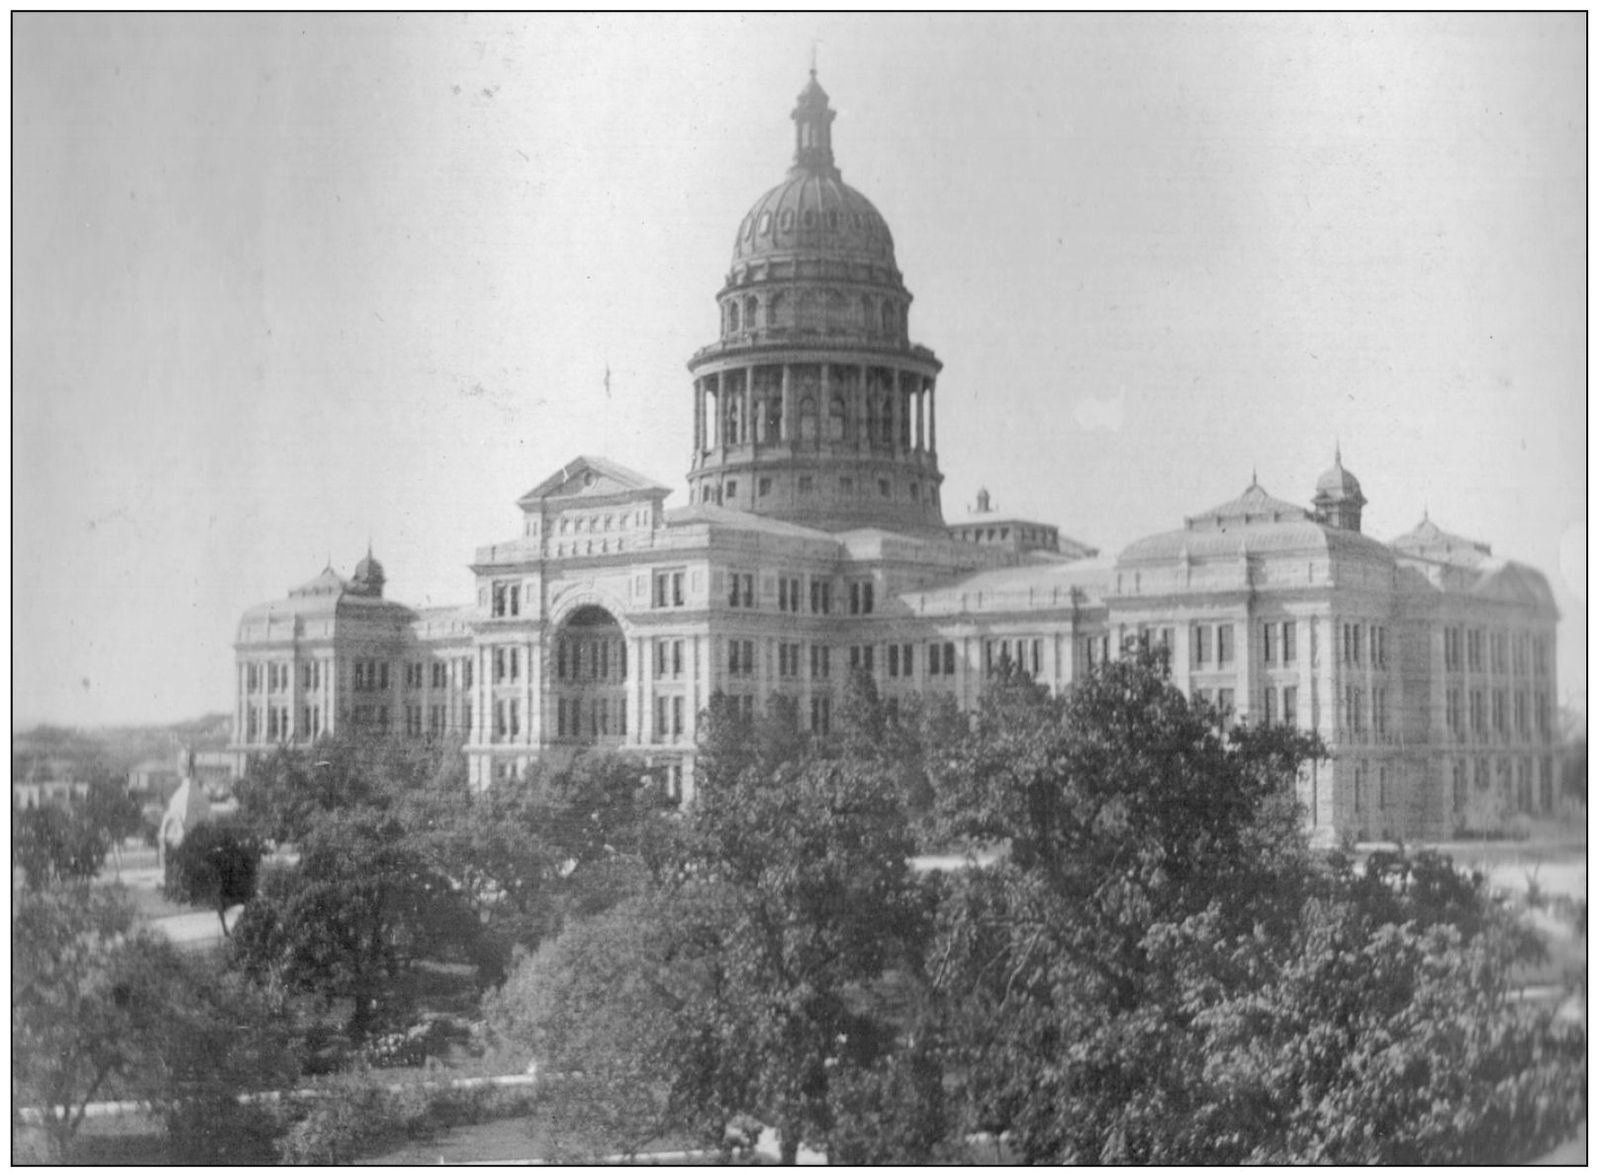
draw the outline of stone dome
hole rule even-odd
[[[1338,448],[1333,466],[1321,475],[1316,485],[1316,498],[1335,499],[1362,497],[1361,485],[1357,477],[1343,467]]]
[[[866,197],[845,182],[834,162],[830,128],[835,115],[813,72],[791,115],[796,124],[796,154],[786,179],[762,195],[741,221],[734,247],[733,266],[779,256],[805,254],[894,265],[894,242],[886,221]]]
[[[894,264],[894,246],[891,232],[880,213],[866,197],[834,175],[808,171],[793,175],[764,194],[743,218],[734,246],[733,265],[801,252]]]
[[[362,594],[380,595],[386,582],[383,568],[379,561],[374,558],[371,549],[357,564],[352,578],[350,590]]]

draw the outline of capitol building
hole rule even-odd
[[[941,513],[941,359],[909,336],[910,303],[889,227],[871,201],[843,180],[832,146],[833,111],[813,72],[794,109],[794,165],[741,217],[718,300],[718,337],[690,358],[688,497],[602,457],[579,456],[520,496],[511,535],[474,551],[472,605],[418,609],[388,598],[383,568],[370,552],[348,576],[328,567],[283,598],[249,609],[237,629],[233,761],[237,772],[275,748],[354,730],[463,742],[472,787],[515,777],[543,755],[601,746],[638,756],[675,797],[689,794],[698,716],[719,693],[750,713],[774,694],[794,699],[802,725],[830,734],[850,673],[866,669],[886,698],[947,695],[972,708],[995,667],[1008,660],[1054,690],[1067,689],[1134,639],[1169,650],[1175,682],[1236,720],[1293,724],[1321,735],[1332,754],[1298,782],[1315,840],[1440,838],[1497,827],[1514,813],[1547,812],[1554,805],[1555,607],[1545,576],[1426,520],[1389,542],[1366,534],[1364,487],[1336,452],[1303,505],[1253,483],[1220,504],[1192,510],[1178,529],[1140,538],[1109,558],[1046,523],[993,510],[985,492],[963,520]]]

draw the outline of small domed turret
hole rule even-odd
[[[385,582],[385,575],[382,565],[373,557],[371,545],[366,555],[356,566],[349,590],[356,594],[378,596],[382,595]]]
[[[1326,525],[1355,532],[1361,532],[1362,508],[1366,503],[1359,480],[1343,466],[1338,445],[1333,466],[1322,474],[1316,485],[1316,495],[1313,502],[1318,519]]]

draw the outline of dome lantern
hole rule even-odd
[[[1359,479],[1343,466],[1338,443],[1333,466],[1321,475],[1316,486],[1316,495],[1313,501],[1317,518],[1326,525],[1355,532],[1361,532],[1362,507],[1368,502],[1362,492]]]
[[[794,164],[790,176],[802,173],[825,174],[839,180],[840,174],[834,163],[831,141],[831,124],[837,114],[830,108],[828,96],[819,84],[814,66],[810,72],[809,81],[798,97],[796,106],[791,116],[796,124],[796,148]]]

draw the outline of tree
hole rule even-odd
[[[996,866],[955,875],[929,962],[941,993],[967,1114],[976,1126],[1007,1130],[1027,1161],[1158,1163],[1471,1161],[1475,1154],[1516,1159],[1572,1119],[1577,1069],[1539,1021],[1512,1006],[1507,985],[1527,947],[1477,885],[1435,859],[1377,858],[1357,877],[1350,862],[1320,863],[1307,851],[1293,794],[1298,772],[1323,748],[1286,728],[1228,728],[1210,707],[1189,701],[1168,683],[1166,665],[1142,653],[1101,669],[1071,694],[1054,699],[1021,677],[998,682],[985,696],[975,734],[964,742],[939,799],[956,832],[1010,844]]]
[[[652,894],[642,894],[597,915],[572,919],[558,936],[522,958],[506,984],[486,1000],[488,1021],[501,1039],[532,1057],[540,1074],[554,1079],[543,1085],[538,1110],[548,1121],[555,1159],[593,1161],[607,1153],[634,1153],[666,1129],[670,1119],[668,1067],[673,1012],[682,998],[663,963],[669,951],[669,929],[662,906]]]
[[[239,1091],[271,1087],[294,1077],[295,1062],[259,997],[207,972],[203,961],[186,958],[165,940],[136,925],[134,909],[118,891],[83,883],[20,893],[15,899],[12,964],[12,1055],[14,1109],[37,1109],[52,1161],[68,1162],[88,1105],[99,1098],[135,1098],[159,1106],[175,1125],[199,1099],[211,1102],[214,1126],[234,1109]],[[191,1137],[180,1125],[175,1136]]]
[[[230,934],[224,914],[230,907],[246,903],[255,895],[259,865],[265,849],[260,839],[245,828],[230,822],[207,822],[189,830],[169,859],[168,877],[164,881],[165,892],[173,900],[208,906],[215,909],[225,936]]]
[[[14,807],[12,817],[13,864],[23,870],[26,886],[39,889],[59,882],[92,878],[98,873],[112,844],[110,832],[82,806],[67,807],[49,804],[18,811]]]
[[[350,999],[353,1005],[347,1031],[355,1042],[368,1035],[389,982],[425,957],[472,951],[480,925],[461,892],[408,841],[404,827],[393,817],[360,812],[332,814],[303,837],[297,864],[270,869],[238,920],[233,941],[236,961],[254,978],[276,978],[292,990],[314,993],[327,1000]]]
[[[713,705],[701,751],[698,793],[668,879],[668,920],[675,928],[665,965],[681,987],[669,1047],[672,1107],[715,1138],[735,1113],[750,1113],[778,1127],[784,1163],[792,1162],[802,1141],[832,1147],[843,1086],[900,1051],[899,1033],[876,1009],[875,990],[892,974],[919,966],[926,919],[907,860],[914,848],[899,779],[871,758],[837,753],[828,743],[805,755],[781,705],[752,725]]]

